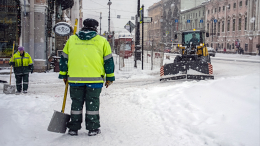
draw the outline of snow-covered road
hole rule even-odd
[[[168,146],[201,146],[205,145],[214,146],[259,146],[260,100],[260,63],[239,62],[218,60],[212,60],[214,70],[215,80],[199,81],[186,80],[159,82],[159,69],[155,71],[150,71],[134,70],[130,72],[115,71],[116,81],[108,88],[104,88],[100,97],[101,103],[100,113],[101,119],[101,135],[94,137],[88,137],[83,123],[78,137],[72,137],[66,134],[60,134],[48,132],[47,128],[54,110],[61,110],[64,88],[64,84],[61,80],[57,79],[59,73],[35,73],[30,76],[30,84],[28,94],[24,95],[6,95],[2,93],[2,85],[0,85],[0,143],[4,146],[15,146],[19,145],[28,146],[52,146],[61,145],[66,146],[75,145],[80,146],[87,145],[92,146],[96,145],[103,146],[159,146],[163,145]],[[65,112],[69,114],[71,101],[68,97]],[[0,79],[8,79],[9,75],[0,75]]]

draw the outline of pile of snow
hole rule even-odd
[[[248,146],[259,146],[259,128],[260,119],[259,115],[260,79],[259,75],[260,71],[259,64],[218,61],[213,61],[215,76],[215,80],[198,81],[186,80],[159,82],[159,70],[149,71],[145,71],[137,69],[128,72],[115,70],[116,81],[109,88],[103,88],[100,98],[100,106],[101,134],[90,138],[86,132],[84,122],[78,136],[72,137],[67,134],[54,133],[47,131],[47,128],[52,116],[54,110],[61,111],[64,89],[64,85],[63,81],[58,79],[58,73],[53,72],[45,73],[36,73],[30,74],[30,83],[28,93],[20,95],[6,95],[2,93],[2,84],[0,84],[0,143],[4,146],[14,146],[18,145],[29,146],[54,146],[58,145],[69,146],[73,145],[104,146],[134,146],[138,145],[147,146],[175,145],[176,146],[202,146],[206,145],[213,146],[239,146],[243,145]],[[68,96],[65,111],[65,113],[70,113],[70,108],[71,100]],[[0,75],[1,80],[9,79],[9,75]],[[15,84],[14,75],[11,83]]]

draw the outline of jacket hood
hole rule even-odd
[[[93,31],[80,31],[75,35],[77,35],[79,39],[84,40],[89,40],[93,38],[97,35],[97,32]]]

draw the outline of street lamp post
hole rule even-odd
[[[102,16],[102,12],[100,12],[100,36],[101,34],[101,22]]]
[[[106,5],[109,5],[109,10],[108,23],[108,32],[110,35],[110,5],[113,3],[109,0],[108,4]]]

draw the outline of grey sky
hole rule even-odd
[[[131,16],[135,16],[136,15],[137,7],[137,0],[110,0],[112,4],[110,8],[110,16],[111,18],[110,23],[110,27],[111,31],[116,31],[116,32],[120,31],[123,33],[127,33],[128,31],[124,29],[125,24],[129,21],[131,21],[135,24],[135,20],[131,20]],[[107,4],[109,0],[87,0],[83,0],[83,20],[87,18],[93,18],[97,20],[98,21],[100,21],[99,16],[100,18],[100,12],[102,12],[101,28],[101,32],[108,31],[108,17],[109,7]],[[144,4],[145,10],[154,3],[159,1],[161,0],[140,0],[140,5]],[[121,15],[120,19],[117,18],[117,15]],[[147,11],[145,11],[145,15],[147,15]],[[99,32],[100,28],[98,28]]]

